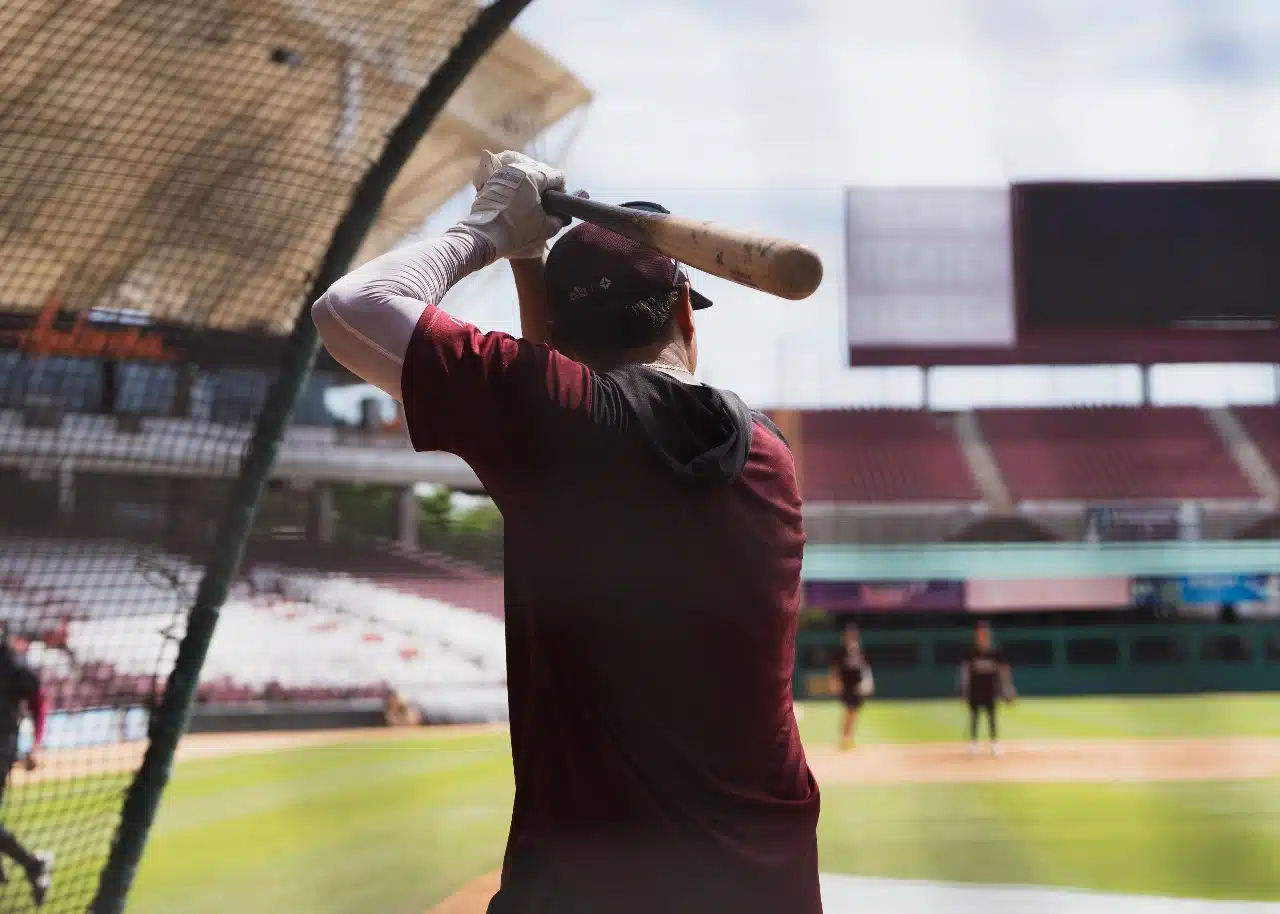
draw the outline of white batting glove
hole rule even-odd
[[[499,258],[528,259],[541,257],[547,248],[547,241],[565,227],[568,220],[548,214],[541,206],[541,194],[547,190],[564,190],[565,182],[564,173],[518,152],[508,151],[496,155],[484,149],[471,179],[478,192],[469,215],[461,221],[458,226],[485,238],[492,244]]]

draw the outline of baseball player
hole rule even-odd
[[[841,731],[839,746],[842,752],[854,748],[853,735],[858,714],[865,700],[874,693],[874,680],[872,670],[862,651],[857,626],[850,625],[843,632],[841,645],[833,659],[831,671],[833,689],[838,691],[843,708]]]
[[[0,800],[11,770],[18,761],[18,735],[24,706],[33,718],[34,737],[32,747],[22,762],[28,771],[36,770],[39,763],[39,750],[44,734],[47,706],[38,675],[20,658],[10,643],[6,631],[0,626]],[[52,854],[29,852],[9,830],[0,823],[0,882],[7,882],[2,857],[7,856],[21,866],[30,884],[36,906],[42,906],[51,886],[52,870]]]
[[[969,754],[977,752],[980,716],[986,716],[990,751],[993,756],[1001,754],[998,736],[996,705],[999,698],[1013,704],[1015,697],[1010,664],[1004,654],[993,643],[990,627],[985,621],[976,626],[974,643],[960,667],[960,691],[967,703],[970,715],[970,733]]]
[[[452,452],[467,460],[504,515],[507,667],[515,800],[500,887],[489,914],[538,914],[542,912],[820,914],[816,829],[820,799],[795,726],[791,684],[804,534],[793,458],[779,430],[734,395],[698,382],[695,313],[712,303],[693,289],[684,267],[659,252],[588,223],[573,227],[546,254],[547,242],[565,226],[541,207],[542,192],[565,187],[563,173],[521,155],[483,153],[473,181],[479,190],[469,215],[440,236],[401,247],[341,278],[311,308],[325,346],[348,369],[401,401],[414,448]],[[438,307],[451,285],[504,257],[509,261],[519,299],[522,338],[481,331]]]

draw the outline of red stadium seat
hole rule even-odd
[[[1032,500],[1252,499],[1256,494],[1201,409],[1190,408],[1105,408],[1069,409],[1020,409],[981,411],[980,424],[1012,496],[1018,501]]]
[[[810,502],[835,502],[980,501],[981,497],[948,418],[924,411],[888,410],[809,411],[803,414],[801,452],[803,496]]]

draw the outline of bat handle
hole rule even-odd
[[[593,209],[589,206],[581,205],[589,202],[589,195],[584,189],[571,193],[554,190],[548,190],[543,192],[541,199],[542,206],[547,213],[569,219],[577,218],[584,219]]]

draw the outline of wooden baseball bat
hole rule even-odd
[[[689,267],[789,300],[801,300],[810,296],[820,285],[823,275],[822,261],[814,250],[796,242],[732,228],[712,222],[612,205],[549,189],[542,196],[543,207],[551,213],[592,223],[649,246]]]

